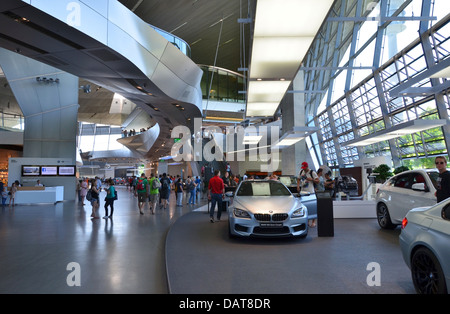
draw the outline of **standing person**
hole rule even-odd
[[[317,172],[317,174],[319,178],[319,182],[316,186],[315,192],[321,192],[325,191],[325,184],[324,186],[325,181],[324,177],[323,168],[319,168]]]
[[[303,162],[301,166],[301,170],[300,170],[298,179],[297,180],[297,192],[304,191],[311,193],[315,193],[315,189],[314,185],[319,183],[321,181],[320,180],[316,172],[309,168],[309,166],[307,162]],[[316,219],[313,219],[309,221],[310,228],[311,227],[316,227]]]
[[[95,177],[96,183],[96,187],[99,192],[101,192],[102,188],[102,182],[100,178],[99,177]]]
[[[106,189],[107,193],[106,197],[105,198],[105,206],[104,204],[105,212],[105,216],[102,218],[106,219],[108,218],[112,219],[113,218],[114,206],[114,201],[116,198],[116,193],[114,185],[114,182],[111,178],[108,183],[109,183],[109,187]],[[110,206],[111,212],[109,216],[108,215],[108,206]]]
[[[331,172],[330,171],[326,173],[325,174],[324,187],[325,191],[327,191],[329,192],[331,197],[333,198],[335,193],[335,187],[334,183],[335,183],[331,176]]]
[[[147,188],[148,182],[146,178],[144,173],[142,173],[139,179],[137,179],[135,190],[135,196],[137,196],[138,200],[138,208],[141,215],[143,215],[143,207],[145,203],[148,196],[147,193]]]
[[[10,198],[9,202],[9,206],[11,206],[11,202],[12,202],[12,206],[16,205],[15,204],[15,194],[17,191],[17,183],[15,182],[13,182],[10,189],[9,194]]]
[[[229,179],[230,173],[228,172],[229,171],[225,172],[224,177],[222,179],[225,186],[226,187],[230,186],[230,177]]]
[[[220,177],[220,171],[215,169],[214,173],[214,177],[209,180],[208,187],[208,198],[211,202],[210,215],[210,222],[214,224],[214,213],[216,202],[218,206],[217,219],[220,222],[222,206],[222,201],[225,191],[225,186],[223,181]]]
[[[188,199],[188,204],[195,204],[196,188],[197,186],[194,180],[192,178],[188,184],[187,183],[188,187],[187,190],[190,194],[189,201]]]
[[[183,192],[183,185],[182,180],[183,179],[179,178],[176,183],[176,206],[182,206]]]
[[[171,181],[169,177],[167,177],[166,173],[163,173],[163,175],[160,181],[161,183],[160,197],[162,202],[161,205],[165,210],[167,206],[168,205],[168,201],[170,194],[170,189]]]
[[[319,178],[316,172],[310,169],[307,162],[303,162],[299,174],[297,181],[297,191],[304,191],[312,193],[314,193],[314,184],[318,184],[319,182]]]
[[[5,206],[6,204],[6,202],[8,195],[7,187],[2,184],[1,194],[2,202],[2,206]]]
[[[156,209],[156,205],[158,204],[159,193],[159,189],[161,185],[159,180],[152,172],[149,182],[148,187],[149,185],[149,202],[151,213],[154,214]]]
[[[195,195],[196,202],[194,203],[198,203],[201,195],[200,196],[201,188],[201,180],[199,176],[197,176],[195,180],[196,186],[196,197]]]
[[[83,207],[85,205],[84,202],[88,189],[88,182],[87,184],[86,180],[82,180],[80,184],[80,193],[81,203]]]
[[[99,200],[99,192],[96,185],[96,181],[97,180],[93,179],[91,181],[91,190],[90,188],[91,196],[91,200],[90,200],[92,208],[92,212],[91,215],[92,219],[99,219],[98,213],[97,211],[100,205]]]
[[[439,172],[439,176],[437,180],[436,179],[437,185],[437,190],[435,194],[438,203],[450,197],[450,171],[446,170],[447,161],[445,157],[443,156],[439,156],[435,158],[435,165]]]

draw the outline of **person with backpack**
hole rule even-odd
[[[148,196],[147,188],[148,182],[146,178],[144,173],[142,173],[140,177],[137,179],[135,192],[135,196],[137,196],[138,200],[138,208],[141,215],[143,215],[143,208]]]
[[[307,162],[303,162],[301,166],[301,170],[297,179],[297,192],[304,191],[311,193],[315,193],[315,186],[319,184],[320,180],[316,172],[311,169],[309,169],[309,166]],[[310,223],[310,227],[315,227],[316,225],[316,221],[317,220],[313,219],[308,223]]]
[[[189,200],[188,200],[187,204],[191,204],[194,205],[195,203],[196,189],[196,185],[193,179],[188,179],[188,182],[186,183],[187,187],[187,190],[190,194]]]
[[[159,194],[159,190],[161,186],[160,180],[152,173],[149,182],[148,186],[149,190],[149,202],[151,213],[154,214],[155,212],[156,206],[158,202]]]
[[[166,173],[163,173],[161,180],[160,179],[161,184],[160,197],[162,202],[161,206],[165,209],[167,207],[171,189],[170,190],[171,182],[171,181],[169,177],[167,177]]]
[[[297,180],[297,191],[304,191],[312,193],[316,192],[315,191],[314,186],[320,182],[320,180],[316,172],[309,168],[309,166],[307,162],[303,162]]]

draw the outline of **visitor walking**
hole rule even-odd
[[[170,191],[171,181],[169,177],[167,177],[166,173],[163,173],[163,175],[160,181],[161,183],[160,197],[161,199],[161,208],[162,206],[165,210],[168,204],[168,200],[170,195]]]
[[[114,186],[114,182],[111,178],[108,182],[109,186],[106,190],[107,194],[105,198],[105,204],[104,206],[105,210],[105,214],[104,219],[110,218],[111,219],[113,218],[114,206],[114,202],[117,198],[117,193]],[[108,208],[109,206],[111,210],[110,215],[108,215]]]
[[[159,180],[152,172],[149,182],[148,186],[149,190],[149,204],[151,212],[153,215],[155,213],[156,207],[158,203],[159,195],[159,190],[161,185]]]
[[[214,224],[214,214],[215,206],[217,203],[218,209],[217,216],[217,220],[220,221],[222,208],[222,200],[224,196],[225,190],[224,182],[220,177],[220,171],[215,169],[214,173],[214,177],[209,180],[208,187],[208,200],[211,201],[210,214],[210,222]]]
[[[143,208],[147,199],[147,188],[148,182],[146,178],[144,173],[143,172],[138,180],[137,179],[136,185],[135,196],[137,196],[138,200],[138,208],[141,215],[144,215]]]
[[[183,185],[182,180],[180,177],[176,183],[176,206],[182,206],[183,192]]]

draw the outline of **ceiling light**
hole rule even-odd
[[[275,146],[279,148],[282,148],[290,146],[300,141],[316,132],[321,129],[314,127],[293,127],[293,128],[284,134],[273,146]]]
[[[288,83],[283,90],[273,94],[271,88],[267,87],[267,98],[271,99],[265,106],[261,99],[261,95],[253,96],[254,90],[248,90],[247,116],[272,116],[277,109],[279,104],[287,90],[322,23],[331,7],[333,0],[316,0],[312,6],[310,0],[283,0],[283,5],[280,5],[280,1],[272,0],[258,0],[256,9],[254,35],[250,65],[249,80],[262,80],[271,82],[269,85],[284,81],[279,78],[283,79]],[[258,101],[253,100],[255,97]]]

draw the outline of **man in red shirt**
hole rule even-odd
[[[225,193],[225,189],[223,181],[220,177],[220,171],[215,169],[214,173],[214,177],[209,180],[208,187],[208,198],[211,202],[210,215],[210,219],[211,223],[214,223],[214,213],[216,202],[218,206],[217,220],[220,220],[222,208],[222,199]]]

